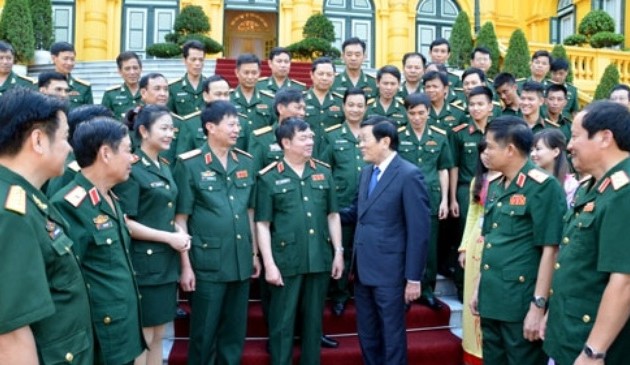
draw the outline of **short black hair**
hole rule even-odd
[[[569,63],[566,59],[562,58],[558,58],[553,60],[550,67],[550,71],[557,71],[562,70],[569,71]]]
[[[544,94],[545,90],[543,84],[539,83],[540,82],[533,81],[529,80],[531,81],[527,81],[522,85],[521,92],[536,92],[540,97],[544,97]]]
[[[281,148],[284,149],[282,142],[283,139],[287,139],[292,140],[297,133],[305,131],[310,128],[309,124],[301,118],[291,117],[286,119],[283,123],[278,126],[275,131],[276,141]]]
[[[272,48],[269,54],[269,60],[273,60],[276,56],[283,54],[287,54],[290,60],[292,57],[291,53],[287,48],[283,47],[275,47],[273,48]]]
[[[513,85],[516,84],[516,80],[513,74],[507,72],[503,72],[503,73],[498,74],[494,80],[494,88],[497,89],[501,87],[505,84]]]
[[[52,80],[64,81],[68,82],[68,78],[65,75],[58,72],[52,71],[48,71],[50,72],[43,72],[39,74],[38,79],[38,86],[39,88],[44,87],[48,87],[50,84]]]
[[[351,87],[345,90],[343,97],[343,103],[345,104],[346,101],[349,96],[354,95],[360,95],[364,97],[364,101],[367,102],[367,95],[366,95],[364,90],[360,88],[356,87]]]
[[[288,87],[283,87],[277,92],[274,98],[273,106],[276,116],[279,116],[278,105],[287,106],[292,103],[299,103],[304,100],[303,94],[300,90]]]
[[[168,82],[168,81],[164,75],[160,73],[154,72],[152,72],[141,77],[141,78],[139,82],[139,87],[140,89],[144,89],[148,88],[149,80],[157,79],[158,78],[162,78]]]
[[[628,85],[624,84],[616,84],[612,89],[609,96],[614,92],[619,90],[623,90],[627,92],[628,93],[628,97],[630,100],[630,88]]]
[[[25,141],[30,133],[35,129],[41,129],[52,140],[59,126],[58,112],[66,112],[68,108],[67,102],[61,99],[47,96],[33,90],[18,86],[4,93],[0,99],[0,156],[16,156],[21,150]]]
[[[206,105],[201,114],[201,119],[204,133],[207,137],[208,132],[205,127],[206,123],[211,123],[217,125],[227,116],[231,116],[238,117],[237,110],[235,106],[231,102],[224,100],[216,100]]]
[[[52,45],[50,49],[51,55],[56,56],[57,56],[62,52],[69,52],[76,53],[75,49],[73,45],[67,42],[57,42]]]
[[[504,115],[494,119],[487,127],[486,134],[493,133],[493,137],[496,142],[504,146],[512,143],[524,157],[528,156],[531,150],[533,139],[533,132],[522,118],[516,116]]]
[[[448,69],[447,68],[444,64],[436,63],[430,63],[426,65],[427,69],[429,66],[434,66],[437,70],[439,72],[446,74],[448,73]]]
[[[493,94],[492,90],[488,87],[484,85],[480,85],[475,87],[469,92],[468,99],[469,99],[474,96],[481,95],[485,95],[488,100],[489,103],[491,103],[493,99]]]
[[[486,77],[484,71],[478,68],[470,67],[463,72],[461,78],[462,82],[469,76],[473,74],[478,74],[479,78],[482,83],[486,81]]]
[[[431,43],[429,47],[430,52],[435,46],[446,45],[447,45],[447,49],[449,53],[451,50],[450,44],[448,40],[440,37],[431,42]]]
[[[91,119],[97,117],[104,117],[113,118],[115,117],[112,111],[106,107],[100,104],[90,104],[86,105],[81,105],[71,110],[68,114],[69,136],[69,140],[71,141],[75,130],[77,125],[83,122]]]
[[[547,57],[550,65],[553,61],[553,58],[551,54],[548,51],[544,50],[539,50],[534,52],[531,58],[532,61],[536,59],[542,57]]]
[[[408,110],[416,107],[419,105],[424,105],[429,111],[431,104],[431,100],[425,93],[416,92],[407,95],[404,100],[404,104],[407,111]]]
[[[610,130],[619,149],[625,151],[630,151],[630,111],[623,105],[613,102],[605,100],[599,100],[588,105],[583,109],[584,115],[582,121],[582,127],[587,131],[589,139],[598,132],[604,130]]]
[[[254,62],[256,65],[257,63],[259,70],[261,66],[261,62],[259,58],[255,55],[254,54],[246,53],[247,54],[242,54],[238,56],[236,63],[236,69],[240,69],[241,65],[248,64],[253,64]]]
[[[14,57],[15,55],[15,51],[11,44],[5,41],[0,41],[0,52],[10,52]]]
[[[395,152],[398,148],[399,140],[398,136],[397,127],[391,120],[383,116],[377,115],[372,117],[371,117],[361,123],[361,128],[368,126],[372,126],[372,133],[378,143],[383,137],[389,137],[390,140],[389,149]]]
[[[422,60],[422,63],[423,67],[426,67],[427,62],[426,57],[422,54],[418,52],[408,52],[403,55],[402,62],[403,67],[405,66],[408,59],[418,57]]]
[[[357,44],[361,46],[364,53],[366,52],[366,44],[364,41],[357,37],[353,37],[346,39],[342,44],[342,52],[344,52],[346,47],[350,45],[357,45]]]
[[[120,70],[122,69],[122,64],[126,61],[133,59],[136,59],[141,69],[142,67],[142,62],[139,56],[135,52],[131,51],[124,51],[119,54],[116,59],[117,68]]]
[[[567,89],[564,85],[558,84],[554,84],[552,83],[547,87],[545,96],[548,96],[550,92],[555,92],[559,91],[563,92],[563,93],[565,97],[566,98],[568,94],[568,90]]]
[[[485,54],[489,56],[491,56],[489,49],[483,46],[478,46],[473,49],[471,53],[470,58],[472,61],[474,58],[476,53],[480,53]]]
[[[152,126],[158,119],[164,115],[170,114],[170,110],[164,106],[158,105],[147,105],[145,106],[138,106],[128,111],[125,117],[125,123],[131,132],[132,130],[138,139],[142,138],[140,131],[140,126],[144,126],[146,130],[150,130]]]
[[[185,42],[182,47],[182,52],[184,59],[188,58],[190,49],[195,49],[203,52],[205,57],[206,50],[205,52],[205,50],[204,44],[197,40],[190,40],[186,42]]]
[[[440,81],[444,86],[448,86],[449,85],[448,78],[446,74],[438,71],[429,71],[423,75],[422,80],[423,84],[425,84],[429,81],[436,80],[440,80]]]
[[[222,76],[218,74],[217,74],[210,76],[205,79],[202,84],[202,89],[207,92],[209,91],[210,87],[211,84],[219,81],[223,81],[227,82],[227,80]],[[229,82],[228,85],[229,87]]]
[[[128,129],[126,125],[117,121],[113,118],[97,117],[81,123],[77,126],[72,139],[72,145],[77,163],[82,168],[88,167],[94,164],[100,148],[105,145],[109,146],[114,150],[118,150],[123,138],[128,135]]]
[[[389,74],[395,77],[398,81],[400,84],[401,78],[401,73],[399,69],[395,66],[391,65],[387,65],[382,67],[377,71],[376,78],[377,82],[379,82],[384,74]]]
[[[311,72],[315,72],[318,66],[322,64],[331,64],[333,69],[333,72],[336,72],[336,68],[331,58],[326,56],[322,56],[324,57],[319,57],[313,61],[312,65],[311,66]]]

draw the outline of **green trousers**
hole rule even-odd
[[[484,365],[548,365],[548,358],[542,349],[542,341],[538,341],[530,342],[523,337],[523,322],[508,322],[489,319],[481,317],[483,359]]]

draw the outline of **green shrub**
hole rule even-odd
[[[558,44],[556,44],[552,50],[551,54],[554,60],[557,59],[564,59],[568,61],[569,65],[569,69],[568,74],[566,80],[566,82],[572,83],[574,75],[573,74],[572,64],[567,54],[566,50],[562,45]]]
[[[517,78],[527,77],[530,76],[530,59],[531,59],[529,50],[527,40],[523,31],[519,28],[514,31],[511,35],[507,52],[504,62],[503,72],[508,72],[512,74]]]
[[[174,31],[180,35],[206,33],[210,32],[211,28],[208,17],[204,12],[201,6],[189,5],[182,8],[181,12],[176,17],[174,25]]]
[[[223,51],[223,46],[211,38],[206,36],[202,34],[187,34],[189,35],[179,37],[177,44],[181,46],[186,42],[190,40],[195,40],[199,41],[204,45],[204,49],[206,54],[213,54],[218,53]]]
[[[581,34],[574,34],[570,36],[569,36],[564,39],[563,44],[569,46],[580,46],[584,44],[588,43],[588,38],[585,36]]]
[[[582,19],[579,25],[578,32],[583,35],[589,37],[597,33],[602,32],[615,32],[615,24],[613,18],[603,10],[592,10]]]
[[[308,19],[304,26],[303,30],[303,34],[304,38],[319,38],[332,43],[335,39],[334,27],[331,21],[327,17],[322,14],[318,14],[311,15]]]
[[[589,44],[594,48],[613,47],[622,44],[624,41],[624,35],[618,34],[611,32],[599,32],[591,36]]]
[[[599,100],[608,98],[614,86],[618,84],[620,79],[620,75],[618,70],[616,66],[610,63],[606,68],[598,85],[595,91],[594,100]]]
[[[147,47],[146,51],[148,55],[160,58],[174,58],[180,56],[182,53],[181,47],[174,43],[156,43]]]
[[[16,55],[15,59],[16,63],[20,63],[27,64],[34,56],[34,50],[35,40],[33,30],[33,25],[28,0],[6,0],[0,21],[0,38],[10,43],[14,48]]]
[[[491,67],[488,71],[488,77],[495,77],[499,73],[500,57],[500,52],[497,37],[492,22],[488,21],[481,27],[477,36],[475,46],[479,47],[482,46],[486,48],[490,51],[492,63]]]
[[[332,46],[329,41],[321,38],[305,38],[305,39],[287,46],[287,48],[295,58],[313,60],[322,56],[328,56],[334,59],[340,57],[340,51]]]
[[[31,13],[35,42],[35,48],[38,49],[49,50],[53,42],[52,6],[50,0],[30,0]]]
[[[450,66],[460,69],[464,69],[469,65],[471,52],[473,47],[471,28],[469,17],[465,11],[461,11],[458,15],[453,26],[449,41],[451,50],[448,62]]]

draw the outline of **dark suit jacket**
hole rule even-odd
[[[415,166],[397,155],[383,173],[378,183],[368,199],[367,192],[374,165],[370,164],[364,167],[361,174],[358,194],[352,206],[341,210],[342,223],[357,223],[354,243],[353,262],[361,284],[369,286],[393,286],[404,285],[406,280],[420,281],[425,268],[427,254],[428,240],[430,236],[430,215],[428,194],[421,171]]]

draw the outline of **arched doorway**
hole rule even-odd
[[[247,53],[251,53],[256,55],[261,59],[265,59],[271,49],[277,45],[277,26],[278,20],[276,0],[225,0],[224,42],[225,56],[231,58],[237,58],[240,54]]]
[[[449,39],[454,21],[459,13],[460,9],[456,2],[452,0],[421,0],[418,6],[416,14],[417,36],[417,42],[416,49],[424,55],[428,55],[430,43],[434,40],[441,37]]]

